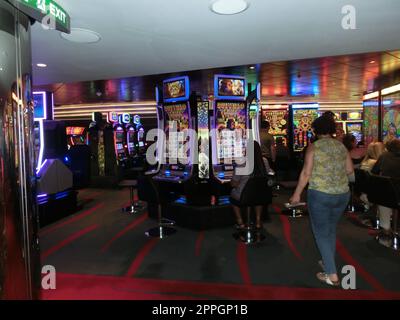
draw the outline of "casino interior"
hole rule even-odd
[[[303,299],[360,299],[367,300],[400,299],[400,253],[398,216],[400,207],[400,150],[391,151],[400,137],[400,1],[353,0],[350,7],[339,1],[299,1],[219,0],[188,3],[178,0],[131,1],[1,0],[0,5],[0,255],[0,299],[74,300],[79,299],[165,300],[228,299],[236,300]],[[337,129],[330,139],[344,145],[355,170],[348,179],[349,201],[337,224],[335,256],[342,288],[330,286],[315,276],[323,267],[311,225],[307,191],[302,192],[301,203],[290,202],[309,152],[319,141],[311,124],[319,117],[330,117]],[[265,174],[256,175],[256,164],[247,175],[238,173],[263,144],[265,135],[271,138],[264,159]],[[364,164],[392,152],[392,165],[399,167],[397,177],[364,169]],[[233,196],[238,182],[242,187],[238,199]],[[378,144],[382,149],[378,155],[372,152]]]

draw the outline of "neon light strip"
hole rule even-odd
[[[33,95],[42,95],[43,97],[43,105],[44,111],[43,115],[44,114],[43,118],[34,118],[35,121],[42,120],[48,119],[47,118],[47,107],[46,92],[44,91],[40,91],[36,92],[33,92]]]
[[[384,89],[380,91],[382,95],[387,95],[395,92],[400,91],[400,84],[398,84]]]
[[[262,105],[262,110],[269,110],[273,109],[271,110],[283,109],[287,110],[288,106],[289,105],[283,104],[276,104],[274,105]]]
[[[44,163],[42,164],[43,159],[44,147],[44,130],[43,119],[40,119],[38,120],[39,124],[40,140],[40,145],[39,152],[37,168],[37,173],[39,172],[41,168]]]
[[[38,176],[40,172],[42,168],[43,168],[47,161],[47,158],[37,170],[36,173]]]
[[[315,103],[311,104],[292,104],[292,108],[295,109],[304,109],[308,108],[315,109],[313,108],[317,109],[319,108],[319,104],[318,103]]]
[[[155,107],[157,106],[156,102],[150,101],[152,102],[148,102],[128,103],[117,103],[97,104],[81,104],[63,105],[56,107],[59,108],[64,108],[68,109],[81,108],[79,109],[86,108],[96,108],[94,109],[105,107],[124,107],[124,109],[127,107],[147,106],[151,106]]]
[[[36,196],[38,197],[36,198],[41,198],[49,196],[46,194],[40,194]]]
[[[377,92],[374,92],[367,94],[363,96],[363,100],[367,100],[371,99],[376,98],[379,96],[379,91],[375,91]]]
[[[68,110],[57,110],[56,109],[55,114],[59,115],[62,114],[80,114],[78,113],[85,114],[90,114],[93,112],[89,110],[86,112],[82,110],[66,111]],[[123,111],[129,111],[144,114],[154,114],[156,113],[156,109],[152,110],[147,110],[139,111],[136,109],[126,109]],[[108,111],[110,110],[98,110],[98,112],[102,112],[103,113]]]

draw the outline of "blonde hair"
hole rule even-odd
[[[363,162],[365,162],[371,159],[375,160],[379,160],[378,159],[380,156],[385,150],[385,145],[381,142],[373,142],[369,144],[366,154],[363,160]]]

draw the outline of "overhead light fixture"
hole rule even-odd
[[[255,68],[255,66],[250,66],[249,69],[254,70]]]
[[[86,29],[78,28],[72,28],[70,33],[69,34],[65,33],[60,33],[60,36],[64,39],[72,42],[79,43],[96,43],[100,41],[102,36],[98,33],[94,31]]]
[[[217,0],[211,3],[211,9],[214,13],[224,15],[232,15],[240,13],[244,11],[249,8],[249,4],[247,1],[243,0]]]
[[[36,66],[42,68],[46,68],[47,66],[47,64],[41,63],[37,63]]]
[[[375,60],[372,60],[368,63],[372,64],[376,62]]]

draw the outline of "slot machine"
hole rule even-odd
[[[382,138],[384,143],[396,138],[400,138],[400,85],[396,85],[382,90],[381,91],[382,118],[381,124]]]
[[[246,156],[247,130],[249,127],[248,121],[249,121],[246,97],[246,82],[245,77],[228,75],[215,75],[214,80],[214,93],[213,126],[214,129],[212,137],[212,165],[213,175],[219,183],[225,184],[229,183],[233,175],[235,165],[239,162],[243,163]]]
[[[163,80],[162,104],[158,111],[159,129],[163,130],[165,135],[165,139],[158,148],[158,156],[161,163],[159,173],[153,177],[153,180],[176,183],[182,183],[188,180],[192,176],[193,160],[194,152],[192,152],[193,148],[187,148],[190,142],[190,133],[189,129],[193,129],[193,122],[191,114],[191,108],[189,92],[189,78],[186,76]]]
[[[127,147],[126,132],[125,125],[129,124],[130,120],[130,115],[125,113],[118,116],[118,122],[114,124],[114,136],[115,150],[117,159],[120,164],[124,163],[127,159]]]
[[[289,121],[288,120],[289,114],[287,105],[263,105],[262,108],[261,117],[263,121],[268,121],[270,124],[270,129],[269,133],[273,135],[275,142],[278,137],[282,138],[283,146],[288,146],[288,125]]]
[[[319,105],[316,103],[311,103],[309,104],[293,104],[290,106],[291,120],[292,127],[291,128],[291,144],[294,152],[298,153],[303,151],[311,142],[314,136],[313,134],[311,125],[316,118],[318,118],[318,111]]]
[[[363,97],[363,131],[364,143],[367,147],[370,143],[379,141],[379,91],[378,91],[368,94]]]
[[[137,150],[140,155],[144,155],[146,151],[145,134],[145,130],[141,122],[141,119],[139,115],[135,115],[133,118],[133,122],[135,127],[136,133],[136,140],[135,138]]]
[[[126,131],[127,151],[129,157],[133,157],[136,156],[137,152],[136,145],[136,134],[137,134],[135,125],[134,125],[131,120],[130,123],[125,126]]]
[[[359,143],[363,141],[363,137],[362,122],[358,121],[359,122],[353,121],[351,122],[347,122],[346,125],[346,130],[348,134],[352,134],[356,139],[356,142]]]

